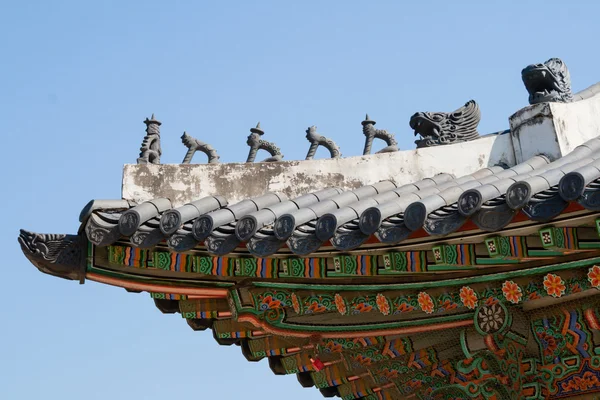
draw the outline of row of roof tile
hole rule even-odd
[[[96,200],[87,205],[82,212],[80,220],[85,223],[85,231],[90,241],[99,246],[109,245],[127,236],[134,247],[150,248],[165,240],[170,248],[177,252],[189,251],[203,241],[210,254],[226,255],[245,242],[250,253],[262,257],[274,254],[285,244],[297,255],[306,255],[316,251],[328,240],[337,250],[350,250],[360,246],[373,234],[380,242],[393,244],[408,238],[413,232],[422,228],[430,235],[445,235],[458,230],[469,218],[483,231],[497,231],[507,226],[520,209],[533,221],[548,221],[562,212],[571,201],[577,201],[589,210],[600,211],[600,138],[593,138],[563,157],[552,162],[542,154],[511,168],[491,167],[457,178],[448,174],[441,174],[399,187],[391,181],[384,181],[347,191],[337,188],[329,188],[290,199],[280,193],[269,193],[230,205],[223,196],[208,196],[176,208],[166,198],[159,198],[133,206],[124,200]]]

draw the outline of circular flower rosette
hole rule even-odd
[[[522,289],[513,281],[505,281],[502,286],[502,290],[504,298],[508,301],[513,304],[517,304],[521,301],[523,294]]]
[[[600,266],[594,265],[589,270],[587,276],[590,283],[592,287],[599,289],[600,289]]]
[[[543,284],[546,291],[549,295],[558,298],[562,297],[565,294],[566,286],[563,280],[560,276],[550,273],[548,273],[544,278]]]
[[[496,334],[501,334],[506,331],[510,324],[510,316],[504,304],[497,302],[492,304],[483,304],[475,312],[474,324],[476,329],[481,335]]]
[[[477,293],[471,288],[467,286],[465,286],[461,288],[459,293],[461,301],[465,307],[469,309],[473,309],[477,306],[478,302],[478,300]]]

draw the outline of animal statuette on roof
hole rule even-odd
[[[211,145],[201,141],[191,136],[184,132],[181,138],[183,143],[188,149],[188,150],[181,164],[187,164],[191,163],[191,161],[196,151],[201,151],[207,155],[209,164],[219,163],[219,157],[215,149]]]
[[[552,58],[541,64],[533,64],[524,68],[521,73],[524,84],[529,94],[529,103],[534,104],[546,102],[573,102],[573,97],[571,85],[570,73],[564,62],[558,58]]]
[[[367,114],[364,121],[361,122],[363,129],[363,133],[365,136],[365,144],[363,152],[363,155],[367,155],[371,153],[371,149],[373,141],[376,138],[382,140],[388,145],[376,153],[382,153],[393,152],[398,151],[397,141],[395,139],[394,135],[386,130],[375,129],[374,126],[376,123],[376,121],[370,119],[368,114]]]
[[[597,83],[585,89],[573,94],[571,86],[570,73],[564,62],[558,58],[552,58],[542,64],[532,64],[523,69],[521,73],[525,87],[529,94],[529,104],[535,104],[549,102],[558,102],[565,103],[584,100],[594,96],[600,93],[600,82]]]
[[[140,151],[140,155],[136,162],[139,164],[145,164],[149,163],[156,164],[160,164],[161,149],[160,140],[160,128],[161,122],[155,119],[154,114],[152,114],[151,118],[143,121],[146,125],[146,135],[143,140]]]
[[[263,162],[275,162],[283,160],[283,155],[278,147],[274,143],[266,141],[261,138],[264,133],[260,126],[260,122],[258,122],[255,128],[250,129],[251,134],[247,137],[247,143],[250,147],[249,155],[246,162],[254,162],[257,154],[258,150],[265,150],[272,156],[262,161]]]
[[[330,158],[341,158],[341,153],[336,143],[332,140],[328,138],[317,133],[316,126],[310,126],[306,131],[306,138],[311,144],[305,160],[312,160],[314,157],[319,146],[325,147],[330,153]]]
[[[478,139],[479,135],[477,128],[481,118],[480,110],[478,105],[474,100],[470,100],[462,107],[450,113],[438,112],[417,112],[411,118],[409,123],[415,135],[419,134],[422,138],[415,141],[417,148],[437,146]]]

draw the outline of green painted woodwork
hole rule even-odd
[[[476,260],[478,265],[495,265],[514,264],[518,264],[522,262],[521,260],[517,259],[508,259],[499,257],[497,258],[479,258],[479,256]]]
[[[327,276],[327,258],[313,258],[303,259],[295,257],[285,259],[280,259],[280,271],[279,276],[282,278],[322,278]]]
[[[475,246],[471,244],[463,244],[453,245],[441,244],[443,245],[433,246],[432,249],[433,258],[436,264],[457,265],[466,266],[475,264]]]
[[[342,255],[337,257],[333,257],[334,271],[328,272],[328,276],[335,277],[364,276],[372,276],[377,274],[377,256],[366,256],[346,255]]]
[[[274,281],[258,281],[253,283],[254,286],[275,289],[318,290],[339,292],[365,290],[371,291],[392,290],[415,290],[482,283],[507,280],[522,277],[528,277],[547,273],[567,270],[594,265],[595,264],[600,264],[600,256],[578,261],[567,262],[504,272],[456,279],[409,283],[389,284],[355,284],[341,285],[332,283],[328,284],[278,282]]]
[[[236,284],[233,282],[229,282],[201,279],[194,280],[178,278],[167,278],[155,276],[148,276],[133,274],[123,271],[117,271],[106,269],[95,265],[88,268],[87,272],[94,273],[100,275],[124,280],[125,281],[139,283],[161,285],[166,285],[171,286],[175,292],[178,287],[182,287],[209,288],[213,287],[218,288],[227,288]]]
[[[188,296],[184,295],[165,293],[155,292],[151,292],[150,294],[151,298],[155,299],[170,300],[186,300]],[[189,318],[193,318],[195,317],[191,317]]]
[[[581,242],[581,240],[578,244],[578,245],[580,249],[600,249],[600,242]]]
[[[558,228],[552,226],[539,230],[539,234],[543,248],[578,249],[577,232],[577,228]]]
[[[153,251],[118,245],[108,246],[105,253],[111,266],[122,265],[128,267],[147,269],[155,269],[177,273],[189,273],[209,276],[271,279],[280,278],[314,278],[319,279],[382,276],[461,270],[475,270],[487,266],[507,266],[536,258],[557,257],[555,263],[560,262],[559,258],[569,251],[581,248],[592,250],[600,248],[600,241],[578,241],[577,228],[558,228],[551,226],[538,231],[544,249],[528,249],[526,236],[493,236],[483,239],[488,257],[476,252],[476,244],[438,244],[433,246],[431,251],[393,251],[377,255],[348,254],[305,258],[293,257],[261,258],[230,256],[217,257],[205,255],[183,254],[160,250]],[[88,258],[93,259],[94,246],[90,246]],[[428,253],[432,261],[428,261]]]
[[[495,236],[484,239],[484,242],[487,249],[489,257],[494,258],[509,259],[513,258],[518,260],[527,256],[527,238],[520,236],[504,237],[506,236]]]
[[[391,252],[382,255],[382,258],[384,269],[377,272],[381,275],[410,272],[424,272],[428,270],[427,259],[427,252],[423,251],[409,251],[405,252]]]
[[[525,303],[546,298],[558,303],[566,296],[600,287],[600,257],[564,262],[559,258],[576,250],[600,249],[600,241],[592,241],[585,232],[586,241],[579,242],[577,229],[549,227],[539,230],[543,250],[536,239],[517,237],[490,236],[484,239],[485,246],[437,244],[430,251],[390,251],[369,256],[350,254],[309,258],[289,257],[262,259],[246,257],[213,257],[195,254],[176,254],[166,251],[133,250],[125,246],[110,246],[105,250],[88,245],[87,272],[135,283],[169,286],[174,293],[152,291],[151,298],[177,301],[182,318],[210,320],[216,337],[228,344],[241,340],[247,357],[257,360],[264,357],[277,357],[286,373],[309,373],[317,388],[325,389],[335,386],[342,399],[394,400],[411,397],[417,399],[526,399],[559,398],[600,392],[600,323],[597,319],[599,298],[589,291],[583,300],[561,302],[559,306],[547,307],[548,302],[530,303],[542,309],[524,325],[522,307]],[[417,334],[381,337],[382,330],[418,327],[457,321],[472,321],[474,326],[436,331],[422,330]],[[228,288],[228,299],[191,299],[176,292],[180,288]],[[437,340],[446,335],[459,352],[441,360],[439,351],[447,351],[443,344],[415,350],[414,343],[423,343],[429,335]],[[434,277],[434,272],[482,270],[470,276],[456,274],[456,278],[425,281],[409,281],[418,274]],[[375,331],[380,335],[361,338],[321,338],[321,334],[335,335],[356,332],[367,335]],[[518,265],[529,258],[547,258],[552,264],[534,267]],[[316,371],[310,357],[321,357],[328,365],[322,370]],[[336,324],[312,323],[308,321],[327,321],[327,317],[313,320],[318,314],[331,315]],[[109,267],[99,267],[95,259],[100,255],[109,262]],[[231,311],[231,318],[218,317],[221,311]],[[486,266],[503,272],[486,273]],[[600,236],[600,217],[595,226]],[[316,285],[307,279],[320,279]],[[498,317],[497,324],[488,323]],[[377,275],[390,277],[386,281]]]

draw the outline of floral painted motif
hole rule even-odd
[[[326,307],[321,304],[320,304],[315,300],[313,301],[312,301],[306,310],[306,313],[319,313],[324,312],[328,309]]]
[[[486,333],[495,333],[499,331],[502,327],[505,321],[506,316],[503,308],[497,304],[489,306],[486,305],[481,307],[478,312],[476,320],[480,330]]]
[[[359,354],[353,359],[359,364],[362,366],[367,365],[367,366],[372,364],[373,361],[372,358],[364,356]]]
[[[300,303],[298,298],[296,294],[294,293],[292,293],[291,298],[293,309],[295,313],[299,314],[300,312]]]
[[[566,288],[564,282],[561,277],[554,274],[548,273],[544,278],[543,284],[545,288],[548,295],[558,298],[565,294],[565,290]]]
[[[460,289],[459,295],[462,302],[464,306],[470,309],[474,309],[477,306],[478,302],[477,293],[471,288],[467,286],[465,286]]]
[[[341,344],[332,340],[327,342],[325,347],[327,352],[334,353],[341,353],[343,350],[343,348]]]
[[[415,307],[405,302],[403,302],[397,305],[395,314],[400,313],[413,311],[415,308]]]
[[[533,292],[529,294],[528,298],[529,300],[533,300],[540,299],[541,297],[539,293],[537,292]]]
[[[541,332],[537,332],[537,335],[541,344],[545,356],[552,356],[558,347],[556,339],[551,335],[543,331]]]
[[[359,303],[354,306],[354,313],[363,313],[372,311],[373,308],[374,307],[369,304],[364,302],[360,302],[362,303]]]
[[[590,268],[588,273],[587,276],[589,281],[594,288],[600,289],[600,266],[595,265]]]
[[[273,309],[280,308],[282,305],[281,301],[274,298],[270,295],[263,297],[260,308],[263,310]]]
[[[448,299],[446,299],[442,302],[440,299],[440,308],[447,311],[452,310],[457,308],[457,304],[452,301]]]
[[[399,371],[398,370],[385,368],[379,373],[389,380],[397,379],[399,375]]]
[[[348,312],[347,311],[346,303],[342,296],[338,294],[335,294],[334,300],[336,307],[336,308],[340,314],[344,315]]]
[[[380,292],[376,297],[376,303],[379,310],[383,315],[389,315],[390,313],[390,307],[388,299],[382,294]]]
[[[484,301],[485,305],[490,306],[495,305],[499,303],[499,300],[495,297],[489,297]]]
[[[462,306],[471,310],[486,306],[490,310],[492,306],[505,306],[509,304],[522,304],[523,302],[548,297],[560,298],[568,294],[581,292],[591,287],[595,287],[600,290],[600,264],[588,267],[587,274],[565,279],[554,272],[532,278],[529,283],[518,284],[512,280],[501,281],[478,292],[469,286],[449,287],[446,292],[433,296],[426,292],[410,293],[391,298],[383,292],[366,293],[350,298],[343,297],[340,292],[334,295],[313,295],[308,298],[303,298],[292,291],[277,291],[271,290],[255,296],[255,310],[260,312],[287,307],[292,308],[296,314],[311,314],[329,312],[334,308],[342,315],[365,313],[378,311],[385,316],[401,314],[414,311],[420,311],[430,314],[448,312]]]
[[[582,391],[586,391],[600,387],[600,380],[599,382],[598,377],[589,371],[586,371],[582,377],[576,376],[570,381],[562,384],[562,388],[564,393],[577,392]]]
[[[522,289],[513,281],[505,281],[502,286],[502,291],[504,296],[506,300],[514,304],[518,304],[521,300],[523,295]]]
[[[425,292],[420,292],[418,295],[418,302],[420,307],[425,313],[429,314],[433,313],[434,309],[434,305],[431,296]]]

